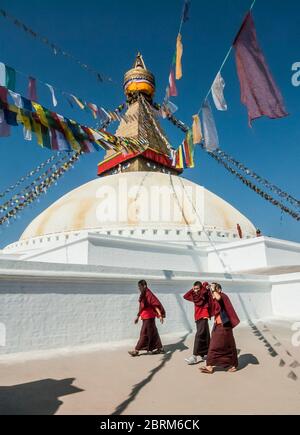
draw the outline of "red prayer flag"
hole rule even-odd
[[[29,77],[28,92],[28,98],[31,100],[36,101],[38,100],[37,96],[36,79],[32,77]]]
[[[175,73],[173,69],[172,69],[170,73],[169,80],[169,93],[171,97],[176,97],[178,95],[176,86],[175,77]]]
[[[251,125],[253,119],[259,118],[264,115],[272,119],[284,117],[288,115],[285,109],[283,98],[280,91],[276,85],[265,59],[264,55],[260,48],[257,38],[255,25],[250,11],[246,17],[236,38],[233,44],[235,49],[237,70],[240,82],[241,90],[241,97],[242,103],[248,108],[249,124]]]

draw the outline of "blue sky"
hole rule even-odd
[[[113,79],[114,84],[100,84],[88,73],[66,58],[53,55],[46,46],[28,36],[9,22],[0,17],[0,61],[52,85],[109,109],[113,109],[124,101],[122,86],[123,73],[131,67],[137,51],[141,51],[148,67],[155,74],[157,83],[156,101],[161,102],[166,86],[183,4],[182,0],[154,0],[150,2],[143,0],[87,0],[83,3],[60,0],[45,1],[29,0],[25,2],[2,0],[1,6],[34,29],[77,57]],[[223,70],[226,87],[226,97],[229,109],[226,113],[214,112],[222,148],[257,172],[293,195],[299,198],[300,130],[300,88],[291,86],[292,64],[300,60],[300,3],[293,0],[272,0],[257,0],[253,13],[260,43],[276,80],[283,93],[290,117],[279,120],[262,119],[255,122],[252,130],[248,126],[246,108],[240,103],[240,88],[232,55]],[[183,79],[178,83],[179,97],[173,100],[179,106],[178,117],[188,123],[201,104],[252,0],[215,0],[207,1],[193,0],[190,20],[183,28],[184,55],[183,60]],[[300,242],[299,223],[261,198],[242,184],[201,150],[197,150],[195,169],[185,171],[184,176],[208,188],[235,206],[267,235]],[[103,157],[102,152],[83,156],[80,163],[35,204],[21,214],[20,219],[1,230],[0,247],[17,240],[30,221],[53,202],[68,191],[96,177],[98,163]],[[22,128],[13,128],[11,138],[0,138],[0,192],[51,155],[50,151],[39,148],[35,140],[28,142],[23,141]],[[58,93],[58,112],[91,126],[95,125],[93,118],[78,109],[71,109]],[[183,139],[181,132],[171,125],[163,124],[173,145],[177,147]],[[49,93],[45,87],[39,86],[40,103],[51,108]],[[26,80],[21,76],[17,76],[17,92],[26,95]]]

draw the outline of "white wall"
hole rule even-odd
[[[272,302],[274,314],[276,316],[292,318],[300,320],[300,273],[294,273],[292,274],[288,274],[273,276],[271,277],[272,285]]]
[[[167,312],[167,320],[164,326],[159,325],[160,331],[164,334],[194,330],[193,305],[183,300],[182,294],[191,288],[193,282],[197,279],[220,282],[231,298],[241,319],[268,317],[272,315],[270,291],[271,287],[267,278],[250,277],[235,275],[234,281],[223,275],[213,275],[184,272],[173,272],[115,268],[113,267],[83,266],[26,262],[0,261],[0,322],[5,323],[7,336],[6,347],[0,347],[1,354],[84,345],[138,338],[139,330],[132,322],[137,312],[138,306],[137,280],[145,278],[164,304]]]
[[[79,240],[66,241],[64,245],[50,248],[45,248],[45,250],[33,254],[22,256],[23,260],[61,263],[72,264],[84,264],[108,266],[113,265],[121,267],[132,267],[143,268],[148,266],[152,269],[176,270],[196,272],[207,271],[207,255],[205,250],[189,245],[172,244],[165,242],[147,241],[122,237],[89,234]]]
[[[233,272],[248,271],[270,267],[283,266],[291,266],[300,265],[300,244],[292,242],[263,237],[245,240],[220,246],[216,245],[215,248],[211,247],[207,249],[208,257],[208,272],[222,272],[226,271]]]

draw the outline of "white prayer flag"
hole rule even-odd
[[[225,82],[221,75],[220,71],[216,77],[212,86],[212,95],[216,108],[221,111],[226,111],[227,109],[227,104],[225,100],[224,95]]]
[[[204,142],[205,148],[209,151],[215,151],[219,146],[219,142],[218,135],[215,123],[209,102],[208,100],[203,104],[202,109],[203,124],[204,136]]]
[[[46,85],[49,89],[51,93],[52,99],[52,103],[54,107],[56,107],[58,103],[55,95],[54,89],[51,85],[47,84]]]

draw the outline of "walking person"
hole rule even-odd
[[[211,288],[213,301],[212,306],[212,314],[215,319],[206,363],[206,367],[201,367],[200,369],[202,373],[209,374],[214,374],[214,367],[220,367],[227,368],[229,372],[236,372],[238,367],[238,359],[235,341],[233,334],[233,330],[240,322],[228,296],[222,292],[222,288],[220,284],[216,283],[212,283]]]
[[[197,329],[194,342],[193,355],[190,357],[185,359],[188,365],[194,365],[204,360],[204,357],[208,354],[208,350],[210,342],[210,335],[209,326],[208,322],[211,316],[212,297],[208,283],[202,283],[198,281],[194,283],[193,288],[184,295],[184,299],[193,303],[194,303],[194,316],[196,324]],[[201,359],[198,362],[198,357]]]
[[[159,318],[162,324],[166,315],[165,310],[158,298],[153,293],[148,287],[146,280],[141,280],[138,284],[140,294],[139,301],[139,311],[133,323],[137,324],[141,318],[142,322],[142,326],[139,340],[134,350],[127,352],[133,357],[139,356],[139,352],[143,350],[155,354],[164,353],[164,351],[158,331],[156,326],[155,319]]]

